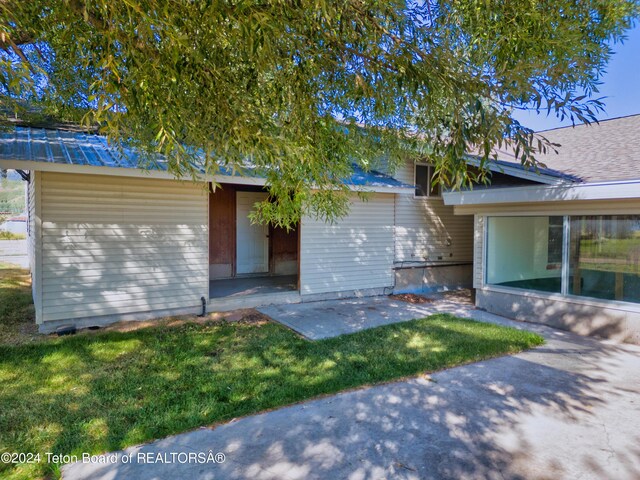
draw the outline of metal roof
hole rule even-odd
[[[127,168],[138,168],[139,157],[132,150],[124,157],[114,148],[109,146],[105,138],[101,136],[77,132],[39,128],[16,127],[11,130],[0,133],[0,160],[25,160],[33,162],[43,162],[61,164],[116,167]],[[156,169],[166,169],[159,161]]]
[[[99,135],[67,130],[24,127],[15,127],[8,131],[0,132],[0,165],[4,161],[11,165],[7,168],[23,168],[31,170],[45,170],[44,166],[56,165],[56,171],[66,171],[65,165],[76,167],[100,167],[100,173],[105,173],[104,168],[143,170],[145,171],[169,173],[166,161],[159,155],[151,162],[144,158],[133,149],[119,149],[108,144],[106,138]],[[353,187],[370,187],[386,189],[414,189],[414,186],[403,183],[388,175],[377,171],[365,171],[354,163],[352,176],[342,182]],[[235,177],[239,179],[244,177],[257,178],[255,170],[249,167],[240,173],[221,166],[219,175],[226,177]],[[21,162],[25,167],[15,167],[15,162]],[[204,174],[204,170],[196,166],[197,170]],[[87,169],[87,173],[91,173],[91,169]]]
[[[384,173],[374,170],[365,171],[356,164],[352,164],[353,169],[353,173],[351,177],[343,182],[346,184],[356,186],[367,186],[386,187],[405,188],[414,190],[415,186],[404,183]]]
[[[497,159],[491,159],[487,165],[490,170],[496,172],[500,172],[508,174],[510,169],[515,169],[527,175],[530,180],[543,182],[543,178],[536,178],[536,176],[540,176],[565,182],[582,182],[581,178],[561,171],[541,166],[533,167],[529,167],[521,164],[520,162]],[[469,163],[477,166],[480,162],[480,157],[475,155],[469,155]]]
[[[494,160],[494,163],[500,166],[505,166],[518,169],[529,172],[535,173],[539,173],[542,175],[575,182],[580,181],[580,178],[574,175],[550,168],[539,166],[533,168],[525,166],[520,163],[512,162],[507,161],[498,159],[499,160]]]

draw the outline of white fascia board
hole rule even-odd
[[[89,165],[77,165],[46,162],[39,162],[15,160],[0,160],[0,167],[8,169],[35,170],[45,172],[74,173],[78,174],[101,175],[146,178],[178,180],[190,180],[190,178],[178,179],[168,171],[149,170],[132,168],[99,166]],[[265,178],[235,176],[219,175],[210,176],[200,175],[197,178],[203,181],[211,181],[219,183],[231,183],[249,185],[256,185],[260,186],[265,185]]]
[[[189,181],[191,178],[178,179],[168,171],[148,170],[132,168],[66,164],[49,162],[38,162],[18,160],[0,160],[0,167],[7,169],[32,170],[47,172],[72,173],[80,174],[101,175],[146,178],[178,180]],[[220,183],[262,186],[266,185],[266,179],[258,177],[219,175],[210,176],[200,175],[196,179],[206,182],[210,181]],[[350,185],[349,190],[356,191],[382,193],[412,193],[414,188],[406,187],[363,186]]]
[[[445,204],[454,206],[517,203],[551,202],[566,201],[597,200],[619,200],[640,198],[640,179],[624,181],[574,184],[575,185],[503,187],[494,189],[490,188],[466,191],[444,192],[443,196]]]
[[[541,172],[537,172],[534,170],[525,170],[496,163],[489,160],[486,165],[492,172],[503,173],[510,176],[533,181],[544,184],[553,185],[565,184],[568,180],[558,177],[551,176]],[[480,160],[473,157],[467,157],[466,162],[476,167],[480,165]]]

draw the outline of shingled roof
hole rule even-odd
[[[560,128],[538,132],[550,141],[561,145],[557,148],[558,154],[551,150],[544,154],[537,154],[536,158],[548,168],[575,177],[583,182],[595,182],[640,179],[640,114],[606,120],[596,124]],[[499,149],[498,154],[501,161],[516,162],[512,152]]]

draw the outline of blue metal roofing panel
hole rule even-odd
[[[33,162],[106,167],[131,168],[142,168],[147,167],[132,149],[125,149],[121,153],[117,148],[109,146],[105,138],[97,135],[71,131],[37,128],[16,127],[12,130],[0,132],[0,160],[24,160]],[[167,171],[166,164],[161,159],[148,168],[157,170]]]
[[[160,155],[155,162],[144,162],[134,149],[125,149],[121,152],[118,148],[108,145],[105,137],[93,134],[52,129],[21,127],[16,127],[10,131],[0,132],[0,160],[25,161],[88,166],[140,169],[167,171],[167,164]],[[351,178],[344,180],[345,184],[353,186],[399,188],[414,189],[412,185],[405,184],[388,175],[375,171],[367,172],[354,164],[354,172]],[[258,176],[254,169],[248,167],[241,174],[221,165],[219,174],[227,176],[243,176],[254,177]],[[200,172],[205,173],[200,167]]]
[[[521,164],[522,163],[503,161],[505,160],[491,160],[496,164],[520,169],[520,170],[537,173],[538,172],[543,175],[554,177],[574,182],[580,182],[583,180],[576,176],[572,175],[556,170],[544,167],[539,166],[535,169],[531,167],[527,167]]]
[[[500,171],[500,169],[495,167],[496,165],[506,167],[518,169],[524,172],[537,173],[541,175],[573,182],[580,182],[582,179],[573,175],[568,174],[561,171],[539,166],[537,168],[525,166],[518,162],[513,162],[497,159],[491,159],[487,166],[493,171]],[[468,155],[467,158],[474,160],[475,164],[481,160],[481,157],[476,155]]]
[[[357,165],[352,163],[353,173],[350,179],[344,181],[346,182],[344,183],[355,186],[371,186],[397,188],[405,188],[414,189],[415,186],[406,184],[390,176],[375,170],[366,171]]]

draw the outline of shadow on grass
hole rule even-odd
[[[640,437],[637,433],[637,406],[633,403],[640,393],[640,385],[631,381],[640,364],[637,347],[601,345],[597,341],[554,332],[555,343],[517,356],[503,357],[436,374],[434,383],[418,379],[358,390],[299,406],[245,418],[212,430],[198,430],[140,447],[141,453],[205,451],[225,451],[228,461],[223,464],[201,466],[165,465],[161,469],[139,464],[96,465],[89,469],[77,465],[69,470],[73,478],[152,479],[157,477],[202,479],[211,478],[274,479],[285,478],[350,478],[527,479],[576,478],[584,474],[603,478],[640,479]],[[316,355],[305,356],[297,345],[290,349],[276,343],[263,352],[247,356],[250,360],[269,364],[284,355],[292,361],[323,362]],[[333,350],[332,362],[342,353],[340,360],[360,370],[368,370],[358,351],[351,355]],[[394,347],[414,340],[396,329],[389,329],[380,337]],[[289,385],[299,372],[293,366],[283,372],[281,385]],[[436,322],[434,337],[451,335],[451,328]],[[474,342],[474,335],[466,331],[460,340],[466,347]],[[336,377],[328,373],[319,383],[330,386]],[[337,368],[336,374],[366,375]],[[630,407],[625,420],[619,420],[625,405]],[[451,345],[448,341],[437,341],[432,348]],[[352,337],[343,337],[352,349]],[[410,348],[417,356],[425,350]],[[367,374],[376,379],[376,370]],[[380,352],[374,349],[371,358]]]
[[[60,338],[32,345],[0,347],[0,406],[0,451],[50,452],[67,454],[100,453],[118,449],[175,433],[342,390],[418,374],[525,349],[542,342],[535,334],[443,315],[437,315],[426,319],[392,325],[318,342],[308,342],[280,325],[270,323],[263,325],[216,323],[202,325],[186,324],[176,327],[157,327],[131,332],[109,332],[96,335]],[[18,478],[32,478],[46,473],[46,464],[39,464],[11,470],[5,465],[0,466],[0,472]],[[48,466],[54,473],[58,467]]]

